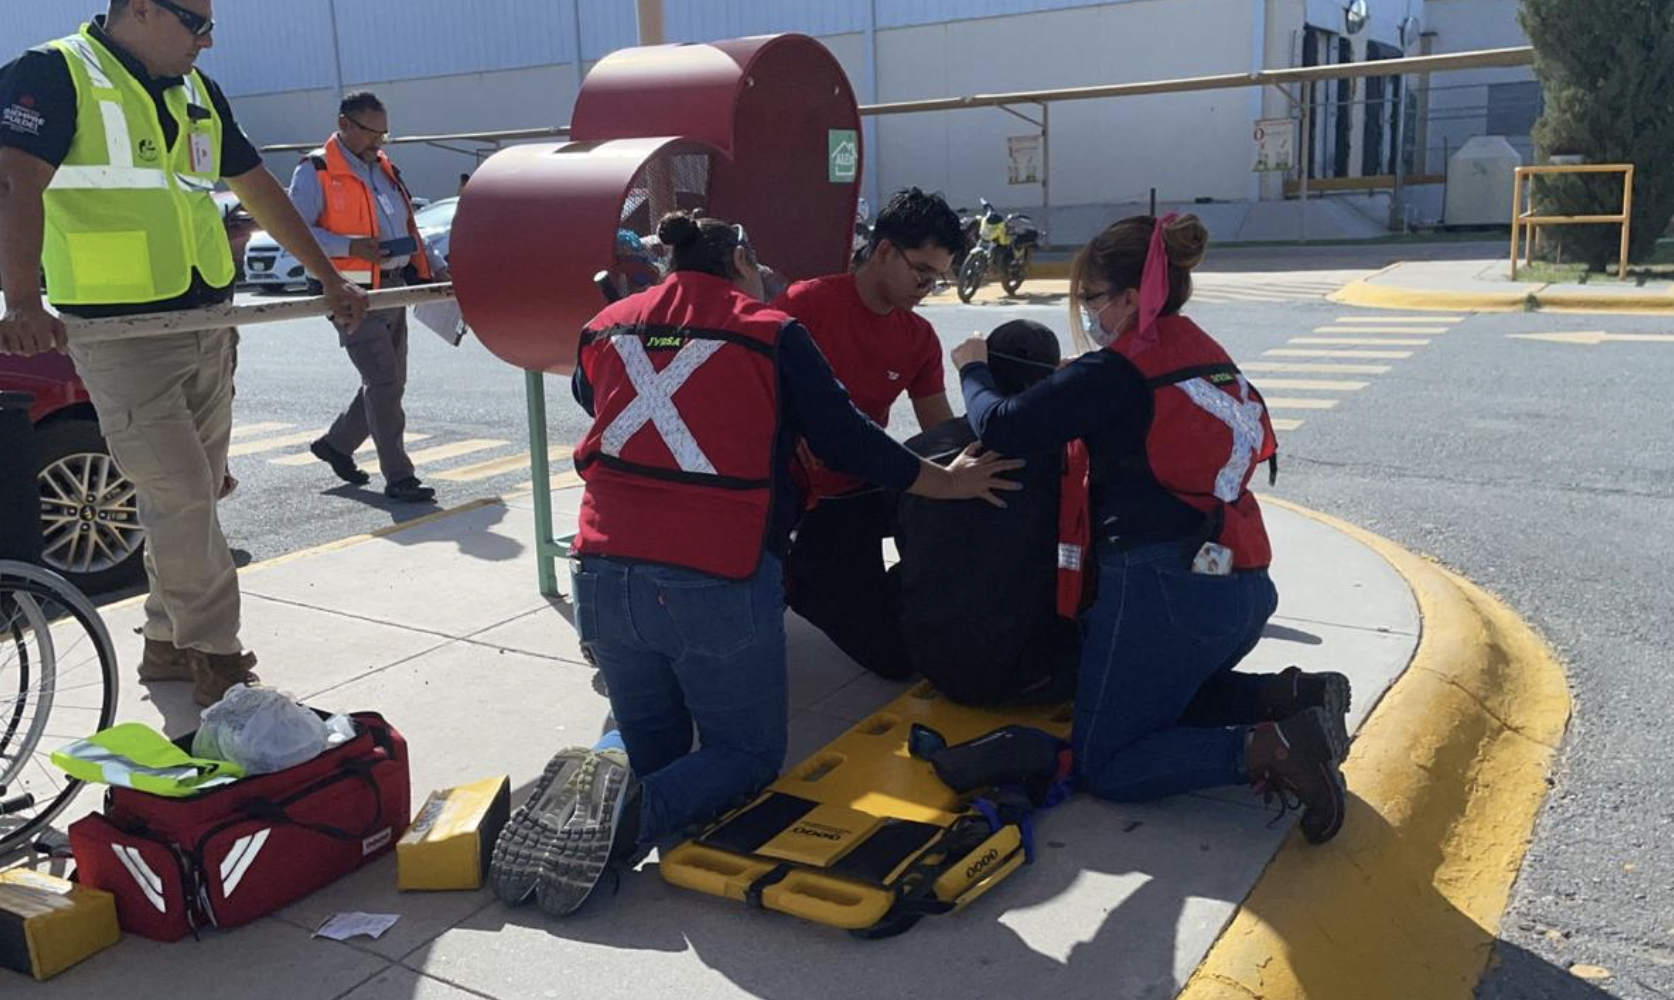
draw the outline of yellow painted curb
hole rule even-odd
[[[1327,296],[1328,301],[1358,307],[1405,310],[1501,312],[1520,312],[1528,309],[1533,292],[1473,293],[1437,291],[1368,284],[1365,280],[1349,284]]]
[[[1514,612],[1475,584],[1364,529],[1287,503],[1267,500],[1341,531],[1379,553],[1409,582],[1420,607],[1424,631],[1413,660],[1361,728],[1344,771],[1352,795],[1345,828],[1330,844],[1312,848],[1294,830],[1180,995],[1185,1000],[1441,1000],[1470,998],[1484,969],[1547,786],[1547,776],[1571,711],[1564,673],[1550,649]]]
[[[1328,300],[1341,304],[1367,308],[1440,311],[1521,312],[1531,309],[1570,313],[1611,313],[1641,315],[1665,315],[1674,313],[1674,295],[1628,295],[1604,293],[1590,295],[1549,291],[1550,285],[1532,285],[1528,291],[1486,292],[1475,293],[1419,289],[1371,284],[1363,280],[1349,284],[1328,296]]]

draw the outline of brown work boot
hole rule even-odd
[[[236,654],[210,654],[192,650],[196,683],[194,694],[197,704],[207,707],[219,702],[230,688],[239,684],[254,685],[259,683],[259,677],[251,671],[257,661],[254,654],[247,651]]]
[[[1255,790],[1270,802],[1276,799],[1284,809],[1302,809],[1301,828],[1309,843],[1322,844],[1334,837],[1341,828],[1346,810],[1346,788],[1328,737],[1329,724],[1325,710],[1315,706],[1280,722],[1264,722],[1252,727],[1246,751],[1246,771]]]
[[[1322,708],[1326,714],[1327,733],[1333,756],[1340,762],[1347,757],[1350,741],[1346,726],[1346,717],[1351,708],[1352,693],[1349,679],[1341,673],[1331,672],[1310,673],[1291,665],[1280,673],[1271,677],[1260,694],[1262,718],[1274,721],[1291,718],[1311,708]]]
[[[167,641],[145,638],[143,656],[138,668],[138,677],[142,683],[185,681],[195,681],[196,675],[187,650],[180,649]]]

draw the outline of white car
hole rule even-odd
[[[264,230],[252,234],[245,249],[244,272],[246,282],[254,286],[275,290],[280,290],[307,284],[307,275],[299,260],[283,248]],[[449,254],[452,222],[458,199],[448,198],[425,204],[416,210],[414,217],[422,236],[435,255],[445,261]]]
[[[278,291],[294,286],[304,286],[307,281],[306,271],[301,262],[265,231],[257,231],[251,235],[245,249],[244,266],[244,279],[247,284],[258,287]]]

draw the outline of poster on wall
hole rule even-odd
[[[1039,183],[1041,170],[1042,138],[1040,134],[1022,135],[1007,138],[1008,156],[1008,183],[1013,185]]]
[[[1298,124],[1293,118],[1259,120],[1254,124],[1253,137],[1256,147],[1256,160],[1252,172],[1288,172],[1294,167],[1298,130]]]

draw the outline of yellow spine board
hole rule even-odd
[[[929,892],[935,899],[961,909],[1015,871],[1024,861],[1020,830],[1006,826],[952,859],[945,836],[950,827],[970,814],[969,803],[945,785],[927,762],[911,757],[907,741],[913,723],[930,726],[955,745],[1008,725],[1027,725],[1067,738],[1071,716],[1069,705],[989,709],[961,706],[942,697],[926,681],[909,690],[788,771],[753,801],[663,856],[659,871],[670,884],[849,930],[872,928],[890,914],[904,888],[916,887],[926,868],[939,871]]]

